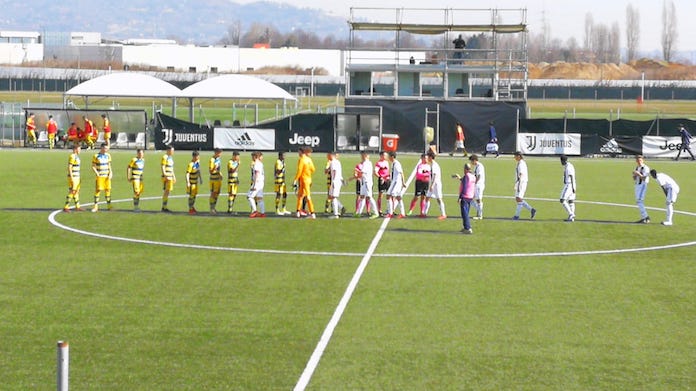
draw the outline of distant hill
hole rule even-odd
[[[348,30],[345,18],[330,15],[320,10],[303,8],[263,1],[242,5],[229,0],[129,0],[125,1],[85,0],[34,0],[30,2],[9,1],[3,3],[3,9],[0,15],[0,30],[23,30],[61,32],[81,31],[86,32],[101,32],[104,39],[149,38],[161,38],[178,39],[181,43],[214,44],[226,36],[229,26],[241,22],[242,35],[255,22],[271,26],[284,34],[297,28],[313,32],[320,36],[332,35],[339,39],[347,39]]]

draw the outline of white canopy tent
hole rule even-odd
[[[296,98],[281,88],[272,83],[256,77],[246,75],[234,74],[229,74],[206,79],[184,88],[181,92],[180,97],[189,99],[189,121],[193,122],[193,101],[198,98],[203,99],[271,99],[282,100],[284,109],[288,100],[296,101]]]
[[[176,98],[185,98],[189,99],[189,120],[193,123],[193,103],[195,99],[275,99],[283,101],[284,111],[288,100],[296,101],[295,97],[276,85],[256,77],[236,74],[223,75],[202,80],[182,90],[171,84],[156,77],[140,73],[130,72],[118,72],[104,75],[84,82],[65,92],[63,96],[82,96],[87,108],[89,104],[89,97],[139,97],[172,98],[172,113],[176,113]]]
[[[175,86],[167,82],[152,76],[144,74],[131,72],[118,72],[100,76],[82,83],[65,92],[63,96],[82,96],[85,101],[86,108],[89,104],[89,97],[144,97],[171,98],[173,110],[176,104],[176,98],[181,96],[181,90]]]

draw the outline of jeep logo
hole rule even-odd
[[[320,144],[320,137],[316,136],[301,136],[296,133],[294,133],[293,137],[289,139],[289,143],[293,145],[305,145],[315,147]]]

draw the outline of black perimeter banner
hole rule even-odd
[[[167,145],[172,145],[175,149],[184,150],[213,150],[213,130],[207,127],[184,121],[165,115],[161,113],[157,113],[155,132],[154,136],[155,142],[155,149],[161,150],[165,149]]]

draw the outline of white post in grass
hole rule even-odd
[[[58,341],[57,346],[57,391],[68,391],[69,387],[69,346],[68,342],[64,341]]]

